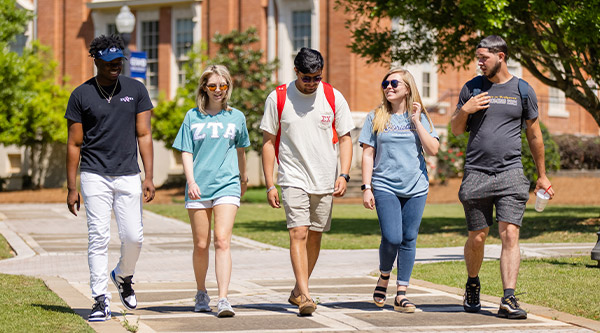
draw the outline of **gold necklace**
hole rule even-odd
[[[97,79],[97,77],[95,77],[95,80],[100,91],[102,95],[107,101],[110,105],[110,103],[114,94],[116,90],[116,88],[119,82],[118,79],[114,87],[112,93],[111,91],[110,95],[106,92],[98,82]]]

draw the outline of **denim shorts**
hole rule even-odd
[[[231,204],[240,207],[240,197],[232,196],[222,196],[224,197],[219,197],[213,200],[199,201],[185,201],[185,209],[208,209],[218,205],[227,204]]]
[[[467,225],[469,231],[474,231],[483,229],[493,224],[493,207],[496,206],[496,222],[505,222],[521,226],[526,204],[529,198],[529,180],[525,177],[521,168],[517,168],[497,173],[488,173],[475,170],[470,170],[466,169],[463,178],[459,193],[459,198],[464,208]]]

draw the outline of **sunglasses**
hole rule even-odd
[[[227,84],[223,85],[219,85],[219,86],[212,84],[206,86],[208,90],[213,91],[215,91],[217,88],[218,86],[219,90],[224,91],[228,89],[228,85]]]
[[[313,82],[317,83],[321,81],[323,77],[319,76],[312,77],[308,76],[302,76],[301,78],[302,82],[307,83]]]
[[[382,85],[382,88],[385,89],[391,84],[392,88],[397,88],[400,82],[401,81],[395,80],[390,80],[392,81],[384,80],[381,85]]]

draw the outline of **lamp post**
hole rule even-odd
[[[131,33],[133,32],[135,25],[135,17],[127,5],[121,7],[120,12],[116,18],[116,24],[118,32],[120,33],[125,45],[124,54],[128,60],[130,56],[130,52],[128,48],[128,45],[131,39]],[[123,75],[128,76],[130,75],[129,68],[129,64],[126,60],[123,65]]]

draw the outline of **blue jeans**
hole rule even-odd
[[[426,201],[427,195],[407,198],[398,197],[391,193],[379,190],[373,191],[381,233],[381,242],[379,250],[380,264],[379,270],[383,273],[387,273],[392,271],[394,261],[397,257],[397,285],[403,285],[408,286],[415,259],[416,251],[416,242],[421,221]]]

